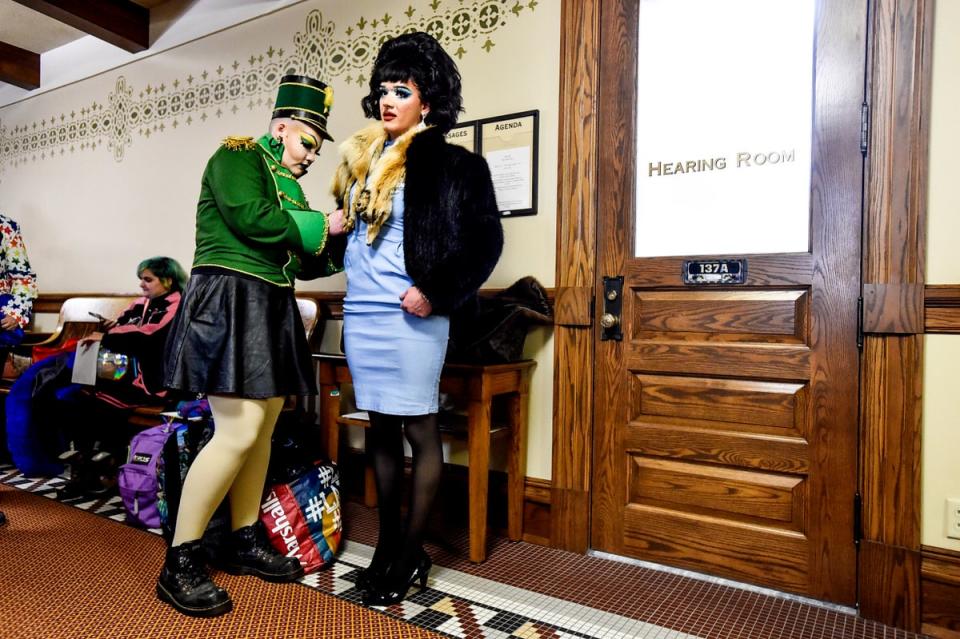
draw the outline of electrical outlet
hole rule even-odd
[[[946,527],[946,536],[950,538],[960,539],[960,498],[948,498],[946,501],[947,508]]]

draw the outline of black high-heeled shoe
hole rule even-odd
[[[402,602],[408,590],[414,583],[418,582],[421,590],[426,589],[427,581],[432,564],[430,557],[424,552],[408,578],[398,580],[391,577],[389,570],[381,584],[374,584],[371,589],[363,592],[362,599],[363,604],[369,606],[389,606]],[[393,587],[387,582],[393,582]]]
[[[382,584],[390,564],[388,560],[381,565],[374,565],[372,560],[368,567],[359,571],[355,579],[355,587],[361,592],[373,590],[378,584]],[[418,563],[422,562],[425,558],[429,563],[430,559],[425,550],[421,548]]]
[[[375,588],[376,584],[382,582],[386,572],[386,566],[375,566],[371,564],[366,568],[359,571],[355,580],[355,587],[362,592],[366,592]]]

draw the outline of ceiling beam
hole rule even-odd
[[[40,55],[0,41],[0,82],[5,82],[29,90],[40,88]]]
[[[13,0],[18,3],[114,45],[133,53],[145,50],[149,47],[149,9],[128,0]]]

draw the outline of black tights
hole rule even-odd
[[[372,570],[382,572],[387,571],[402,580],[412,573],[421,556],[424,533],[439,484],[443,463],[441,442],[436,414],[406,417],[370,412],[370,426],[366,439],[367,449],[372,458],[376,481],[379,515],[378,543],[371,564]],[[403,437],[404,433],[412,449],[412,489],[405,527],[402,524],[401,514],[404,473]]]

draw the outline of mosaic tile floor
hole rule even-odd
[[[858,638],[910,639],[917,636],[859,618],[852,610],[676,570],[669,570],[598,555],[582,555],[496,538],[491,541],[489,560],[476,566],[465,559],[467,544],[465,531],[434,531],[426,548],[435,562],[425,591],[413,591],[405,602],[382,609],[384,613],[450,636],[468,639],[520,637],[528,639],[553,638],[641,639],[730,638],[747,639]],[[303,584],[355,603],[361,601],[354,584],[358,569],[368,564],[376,534],[376,512],[356,504],[345,504],[346,539],[337,562],[329,569],[304,577]],[[52,498],[63,479],[27,479],[11,466],[0,466],[0,482]],[[126,519],[120,498],[116,495],[92,500],[75,500],[66,503],[124,523]]]

